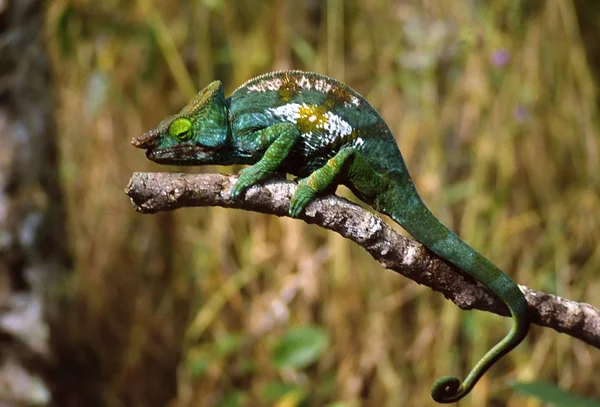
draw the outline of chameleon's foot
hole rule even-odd
[[[295,192],[290,201],[289,213],[291,217],[298,217],[309,203],[314,200],[316,195],[316,191],[310,186],[307,184],[306,178],[300,180],[297,187]]]
[[[243,169],[238,173],[238,180],[233,186],[231,190],[231,199],[235,200],[239,199],[246,190],[250,187],[258,182],[264,178],[262,172],[254,166],[250,166]]]

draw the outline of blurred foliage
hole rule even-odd
[[[62,180],[68,196],[69,227],[76,268],[65,318],[54,343],[70,356],[62,367],[66,378],[56,400],[62,405],[135,406],[251,406],[255,405],[430,406],[429,386],[442,374],[462,376],[507,330],[510,322],[482,312],[463,312],[439,296],[380,267],[365,252],[338,236],[294,220],[218,208],[185,209],[147,217],[133,212],[122,191],[132,171],[183,170],[156,166],[129,145],[129,140],[156,125],[164,117],[179,110],[199,89],[218,77],[230,91],[252,76],[276,69],[296,68],[329,74],[359,90],[381,113],[396,136],[421,195],[440,219],[522,284],[597,306],[600,295],[600,173],[597,66],[598,7],[595,2],[502,0],[392,1],[270,1],[56,0],[48,3],[46,33],[53,57],[58,99]],[[541,403],[518,396],[507,386],[508,380],[544,380],[586,397],[600,399],[600,351],[547,329],[534,328],[528,340],[489,371],[461,406],[535,406]],[[304,368],[273,363],[273,353],[297,326],[311,326],[327,334],[327,343]],[[216,171],[210,168],[184,168],[188,171]]]
[[[580,397],[559,388],[552,384],[544,382],[535,381],[526,383],[520,382],[513,383],[511,387],[516,391],[522,394],[535,397],[556,407],[600,407],[600,402]]]
[[[286,368],[295,368],[302,369],[316,362],[321,356],[328,344],[328,337],[326,332],[321,328],[308,326],[289,330],[276,346],[273,352],[272,361],[275,365],[281,369]]]

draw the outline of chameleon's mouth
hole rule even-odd
[[[200,145],[178,145],[176,146],[161,148],[155,148],[149,147],[146,151],[146,157],[152,161],[161,164],[188,165],[196,165],[204,160],[205,160],[213,155],[214,150]]]

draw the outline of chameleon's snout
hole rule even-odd
[[[141,135],[143,136],[132,138],[131,143],[134,147],[144,149],[149,149],[154,146],[154,142],[158,137],[159,134],[155,131],[150,131]]]

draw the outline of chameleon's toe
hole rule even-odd
[[[245,190],[246,186],[241,183],[241,179],[237,179],[239,180],[232,186],[230,196],[232,200],[237,200],[242,194]]]
[[[315,198],[316,192],[305,183],[305,181],[301,180],[298,185],[297,189],[292,197],[290,202],[289,213],[291,217],[298,217],[302,212],[307,205]]]
[[[241,197],[246,190],[257,182],[258,182],[260,178],[257,173],[257,170],[253,167],[247,167],[238,172],[238,180],[233,186],[231,190],[231,199],[236,200]]]

